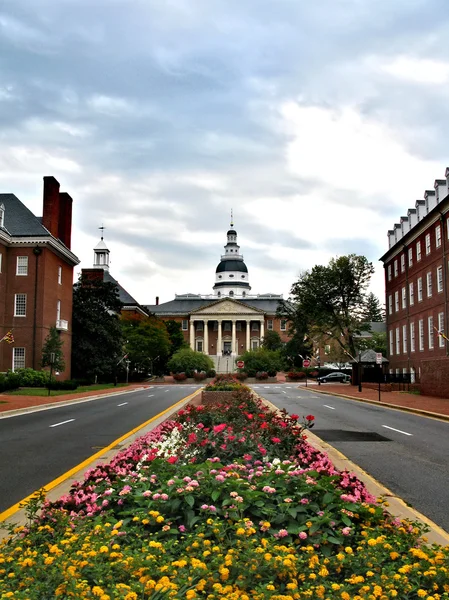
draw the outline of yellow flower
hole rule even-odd
[[[333,591],[337,591],[339,590],[341,586],[338,584],[337,583],[333,583],[331,586],[331,587]]]
[[[344,592],[341,593],[341,596],[342,600],[351,600],[349,593],[344,591]]]
[[[243,528],[238,528],[236,533],[238,536],[242,536],[245,535],[245,529]]]
[[[196,598],[197,594],[196,594],[195,590],[188,590],[186,593],[186,599],[189,600]]]
[[[275,590],[275,586],[271,584],[268,584],[266,587],[267,590],[273,591]]]
[[[99,552],[102,553],[108,553],[109,551],[109,550],[107,546],[101,546]]]
[[[159,516],[156,518],[156,522],[161,523],[165,521],[163,520],[165,520],[163,516]]]
[[[427,592],[425,590],[421,589],[420,588],[417,592],[418,597],[423,598],[425,598],[427,596]]]
[[[346,547],[345,550],[346,553],[349,554],[353,554],[353,551],[351,547]]]

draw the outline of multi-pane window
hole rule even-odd
[[[395,312],[398,312],[399,310],[399,293],[397,290],[395,293]]]
[[[394,275],[395,277],[398,276],[398,262],[396,259],[394,262]]]
[[[405,254],[402,254],[401,257],[401,272],[402,274],[405,270]]]
[[[183,319],[182,322],[182,329],[183,331],[187,331],[188,329],[188,321],[187,319]]]
[[[423,299],[423,290],[422,279],[420,276],[417,280],[418,296],[418,301],[422,301]]]
[[[406,307],[406,289],[404,286],[402,289],[402,309],[405,309]]]
[[[402,328],[402,337],[403,349],[403,353],[406,354],[407,352],[407,325],[403,325]]]
[[[400,329],[398,326],[396,329],[396,354],[399,355],[400,353]]]
[[[430,234],[427,234],[425,237],[425,241],[426,255],[430,254],[431,250],[431,238]]]
[[[435,229],[435,238],[436,246],[437,248],[441,246],[441,226],[439,225],[437,225]]]
[[[16,271],[16,275],[24,276],[28,275],[28,256],[18,256],[17,259]]]
[[[393,334],[393,330],[390,330],[389,333],[389,349],[390,355],[391,357],[394,353],[394,349]]]
[[[413,250],[414,249],[410,248],[408,250],[408,265],[410,268],[413,264]]]
[[[438,314],[438,330],[439,334],[444,332],[444,313],[442,312]],[[445,341],[442,335],[438,335],[439,343],[439,347],[442,348],[444,347],[445,343],[444,344]]]
[[[420,261],[421,259],[421,243],[419,240],[416,244],[416,257],[417,261]]]
[[[258,331],[259,329],[259,322],[255,321],[253,321],[251,325],[251,330],[254,331]]]
[[[231,331],[232,329],[231,321],[224,321],[223,324],[223,331]],[[253,324],[253,329],[254,327],[254,322]]]
[[[203,321],[198,321],[196,324],[196,330],[199,331],[203,331],[204,327]]]
[[[424,350],[424,324],[423,319],[421,319],[418,321],[419,337],[419,350],[422,351]]]
[[[433,349],[434,347],[434,337],[433,320],[433,316],[429,316],[428,319],[428,345],[429,349]]]
[[[409,284],[409,302],[410,306],[413,306],[414,304],[414,284],[415,283],[411,282]]]
[[[61,285],[62,283],[62,266],[58,266],[58,284]]]
[[[267,322],[267,329],[269,330],[273,330],[273,321],[272,319],[268,319]]]
[[[20,294],[15,294],[15,305],[14,316],[22,317],[26,316],[26,311],[27,295],[22,293],[18,293]]]
[[[12,371],[16,371],[20,369],[25,368],[25,348],[21,347],[14,347],[13,350],[13,358]]]
[[[412,322],[410,324],[410,348],[411,352],[414,352],[415,350],[415,324],[416,323]]]
[[[393,304],[392,295],[389,295],[389,314],[391,315],[393,312]]]
[[[287,320],[285,319],[281,319],[280,324],[280,329],[281,331],[285,331],[287,327]]]
[[[426,274],[427,286],[427,297],[431,297],[432,295],[432,274],[433,273],[429,272]]]
[[[387,271],[388,281],[391,281],[392,277],[392,269],[391,265],[392,264],[388,265]]]
[[[444,267],[441,266],[437,267],[437,290],[438,292],[442,292],[443,290],[443,268]]]

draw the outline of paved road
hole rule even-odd
[[[1,446],[0,471],[0,513],[94,454],[128,432],[192,393],[201,386],[174,385],[172,386],[154,386],[141,391],[120,394],[87,402],[78,403],[7,418],[0,418],[0,442]]]
[[[281,385],[253,385],[254,390],[278,407],[300,415],[312,414],[317,418],[313,433],[333,446],[412,506],[449,532],[449,423],[383,407],[316,393],[307,388],[285,384]]]

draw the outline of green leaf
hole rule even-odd
[[[297,508],[293,507],[289,507],[287,511],[289,515],[291,515],[295,520],[298,512]]]
[[[192,495],[188,495],[186,496],[185,497],[185,502],[191,507],[193,507],[195,503],[195,500],[193,496]]]
[[[343,543],[343,540],[331,535],[327,537],[327,541],[333,544],[340,545]]]
[[[214,490],[211,495],[211,498],[213,502],[217,502],[215,501],[220,497],[221,493],[221,491],[219,490]]]
[[[351,526],[353,524],[348,516],[343,514],[341,517],[342,522],[347,526]]]
[[[309,531],[309,532],[311,535],[315,533],[320,529],[321,525],[321,523],[320,522],[317,522],[313,523]]]
[[[335,497],[335,495],[331,492],[327,492],[324,496],[322,502],[326,505],[333,501]]]

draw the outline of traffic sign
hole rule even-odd
[[[244,368],[244,361],[237,361],[237,368],[242,369]]]
[[[377,364],[381,365],[382,363],[382,353],[376,353],[376,364]]]
[[[307,360],[303,360],[303,367],[307,368],[308,367],[310,366],[310,360],[306,359]]]

